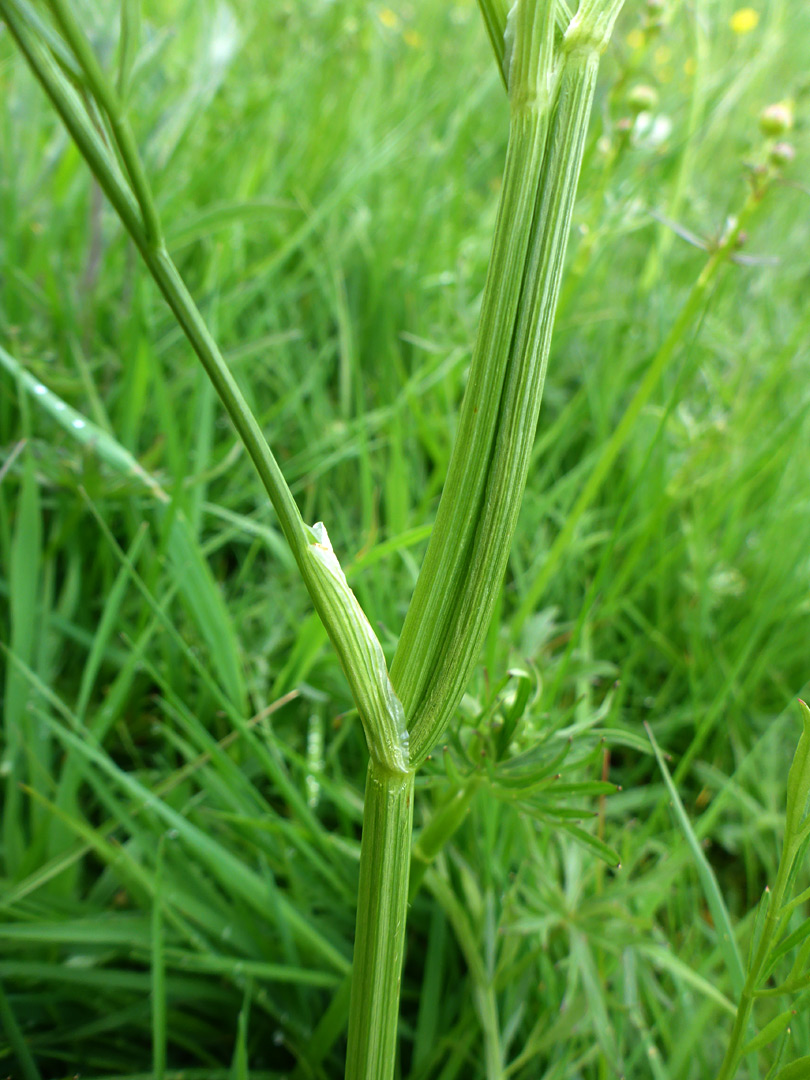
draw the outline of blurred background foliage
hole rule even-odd
[[[469,816],[412,901],[403,987],[402,1077],[697,1078],[716,1073],[731,1020],[732,982],[687,840],[674,819],[642,726],[648,721],[670,762],[697,839],[705,846],[746,955],[754,908],[777,865],[787,770],[800,726],[790,702],[810,677],[810,392],[809,9],[797,0],[628,2],[603,66],[586,153],[529,489],[487,648],[449,744],[418,783],[417,828],[473,775]],[[14,1076],[335,1077],[341,1075],[366,750],[346,686],[253,474],[205,378],[70,141],[0,27],[0,619],[4,672],[0,1072]],[[308,521],[323,520],[388,653],[396,642],[443,482],[476,327],[507,136],[507,105],[475,3],[145,1],[129,110],[178,264],[258,415]],[[517,707],[522,748],[544,738],[544,764],[573,736],[571,776],[620,783],[621,792],[581,810],[586,834],[620,852],[620,872],[551,825],[540,801],[500,797],[489,751]],[[689,325],[626,438],[618,425],[731,215],[738,214],[770,149],[757,120],[764,107],[787,99],[795,115],[791,159],[773,177],[740,251]],[[82,0],[83,20],[104,63],[115,64],[119,5]],[[799,1002],[786,1057],[810,1052],[810,1026]],[[580,495],[601,464],[607,474],[584,504]]]

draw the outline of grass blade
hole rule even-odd
[[[718,944],[735,994],[738,998],[742,992],[745,981],[745,973],[725,902],[720,891],[716,878],[701,848],[671,777],[660,749],[649,726],[645,725],[661,773],[670,796],[674,814],[691,852],[705,898],[711,914],[718,937]]]

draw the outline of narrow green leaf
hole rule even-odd
[[[158,844],[154,877],[154,893],[152,899],[151,938],[151,1000],[152,1022],[152,1061],[155,1080],[164,1080],[167,1060],[167,1001],[164,947],[164,924],[162,908],[163,896],[163,867],[165,842],[162,837]]]
[[[580,783],[553,783],[550,790],[554,794],[569,794],[585,796],[597,796],[615,794],[619,789],[617,785],[608,781],[585,781]]]
[[[698,974],[678,957],[675,952],[661,946],[650,944],[641,944],[637,950],[647,956],[658,967],[669,972],[676,979],[691,986],[703,995],[716,1003],[727,1013],[733,1017],[736,1012],[736,1006],[711,982]]]
[[[337,985],[330,1002],[317,1023],[307,1047],[307,1065],[317,1066],[324,1060],[331,1049],[346,1029],[350,1009],[351,975],[348,975]],[[308,1075],[299,1067],[292,1080],[300,1080],[302,1075]]]
[[[148,488],[152,494],[162,502],[168,502],[168,496],[153,477],[143,469],[133,455],[112,436],[69,405],[42,383],[36,379],[6,350],[0,345],[0,365],[21,383],[26,390],[46,412],[62,426],[69,435],[89,451],[96,453],[110,468],[123,475],[137,480]]]
[[[247,698],[237,636],[230,611],[194,536],[187,518],[177,511],[171,524],[168,545],[168,552],[174,576],[184,602],[208,647],[211,662],[230,698],[242,713],[247,712]]]
[[[297,967],[284,964],[245,959],[238,955],[227,956],[207,951],[203,953],[194,953],[185,949],[165,948],[165,958],[167,965],[180,970],[222,975],[237,980],[252,977],[263,981],[291,985],[332,989],[341,984],[341,978],[337,973],[324,971],[311,967]]]
[[[90,701],[90,697],[110,639],[117,629],[119,613],[130,579],[129,567],[124,565],[120,569],[105,599],[102,614],[93,637],[92,645],[83,669],[75,712],[78,718],[84,719]],[[127,560],[133,564],[137,563],[147,532],[147,526],[143,522],[127,552]]]
[[[503,725],[497,736],[497,755],[500,759],[506,752],[513,738],[518,725],[523,717],[536,681],[525,671],[514,669],[508,673],[517,683],[512,703],[506,711]]]
[[[579,843],[613,868],[617,870],[621,869],[621,863],[618,853],[612,848],[597,837],[574,824],[566,821],[561,821],[560,826]]]
[[[739,998],[745,981],[745,974],[728,912],[716,879],[698,841],[671,777],[661,752],[649,726],[644,724],[671,800],[676,819],[683,833],[692,855],[706,900],[710,910],[718,938],[718,942],[735,993]]]
[[[30,447],[26,450],[8,567],[9,581],[10,652],[20,664],[32,666],[35,661],[38,633],[41,619],[37,617],[42,556],[42,522],[39,491]],[[42,733],[32,722],[27,709],[29,687],[19,665],[11,663],[6,665],[3,722],[6,741],[3,766],[7,774],[2,830],[8,874],[13,877],[23,856],[25,841],[18,783],[28,781],[39,788],[43,779],[41,770],[35,763],[49,760]]]
[[[249,1068],[247,1039],[251,992],[251,986],[248,982],[245,992],[242,1006],[238,1015],[236,1044],[234,1050],[229,1080],[249,1080]]]
[[[802,924],[785,939],[769,956],[768,965],[771,970],[779,960],[797,946],[807,939],[810,934],[810,920],[805,920]]]
[[[788,1028],[795,1014],[795,1010],[790,1009],[776,1016],[751,1040],[743,1047],[742,1056],[758,1051],[770,1043]]]
[[[28,1046],[0,981],[0,1028],[4,1033],[9,1047],[19,1066],[22,1080],[42,1080],[34,1058]]]
[[[497,64],[505,87],[508,86],[508,74],[505,53],[505,35],[509,5],[502,0],[479,0],[479,5]]]
[[[787,788],[786,823],[785,845],[787,846],[798,841],[810,791],[810,710],[804,701],[799,700],[803,728],[788,775]]]
[[[652,751],[647,740],[638,734],[618,727],[591,729],[591,735],[604,740],[609,746],[625,746],[645,755],[650,755]]]

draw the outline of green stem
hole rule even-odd
[[[391,669],[392,680],[412,725],[418,724],[428,692],[438,689],[452,636],[457,632],[458,607],[468,575],[468,562],[485,499],[489,468],[520,295],[520,288],[530,243],[532,218],[545,147],[549,107],[545,74],[533,97],[523,93],[518,104],[513,104],[501,196],[476,344],[457,435],[434,528]],[[420,749],[426,752],[428,739],[419,738]],[[445,702],[445,710],[454,708],[457,701]],[[545,31],[550,44],[550,19]],[[487,581],[493,594],[498,587]]]
[[[477,341],[454,450],[431,539],[390,673],[410,720],[412,765],[418,764],[433,745],[460,700],[479,655],[506,566],[527,476],[540,406],[565,253],[599,61],[621,3],[583,2],[563,39],[562,58],[552,71],[549,61],[554,5],[518,4],[507,30],[510,45],[509,84],[511,122],[503,189]]]
[[[400,988],[408,898],[414,775],[385,772],[371,763],[368,770],[365,797],[346,1067],[345,1080],[390,1080],[394,1073]]]
[[[383,651],[362,609],[349,588],[324,528],[310,528],[305,524],[276,459],[162,240],[157,213],[133,138],[116,93],[108,83],[66,0],[48,0],[97,102],[108,118],[129,182],[89,117],[83,103],[60,69],[54,57],[15,0],[0,0],[0,11],[31,68],[56,109],[138,249],[145,264],[210,379],[255,466],[275,510],[317,612],[335,648],[361,718],[372,758],[382,767],[405,774],[409,768],[405,714],[388,677]]]
[[[135,195],[142,213],[147,240],[155,246],[163,243],[158,215],[149,184],[145,175],[130,125],[116,92],[105,76],[92,49],[75,16],[71,6],[63,0],[47,0],[55,17],[87,78],[89,87],[106,115]]]
[[[786,889],[796,851],[795,846],[785,844],[782,853],[775,886],[769,900],[768,908],[760,940],[740,997],[734,1023],[724,1059],[716,1080],[733,1080],[742,1058],[752,1009],[758,985],[776,935],[782,922],[782,909]]]
[[[254,463],[276,511],[286,537],[300,566],[307,545],[311,542],[294,500],[259,426],[164,246],[152,240],[141,219],[140,207],[110,156],[109,150],[90,122],[81,100],[65,78],[50,52],[36,37],[12,0],[0,0],[0,12],[26,59],[119,216],[210,378]],[[77,57],[84,67],[86,57],[83,48]],[[60,0],[56,0],[59,9],[65,11]],[[153,200],[142,196],[151,207]],[[106,106],[113,104],[105,97]]]
[[[483,1036],[486,1080],[503,1080],[504,1072],[503,1049],[494,980],[486,968],[482,958],[478,939],[467,912],[448,881],[435,869],[429,869],[426,876],[426,885],[445,912],[465,960],[472,985],[474,1005],[480,1022]]]

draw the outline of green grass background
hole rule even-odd
[[[717,1073],[731,1022],[733,955],[643,732],[645,720],[666,752],[694,831],[716,874],[744,963],[756,906],[778,860],[787,771],[800,726],[793,700],[810,677],[810,269],[809,8],[798,0],[756,0],[757,28],[735,35],[728,0],[664,4],[661,27],[650,31],[646,5],[629,0],[599,78],[530,482],[495,620],[449,747],[418,782],[417,828],[453,793],[457,771],[481,773],[469,816],[411,904],[403,988],[400,1075],[411,1078],[705,1078]],[[346,686],[250,466],[180,333],[5,32],[0,31],[0,632],[3,641],[2,888],[0,895],[0,1074],[16,1077],[340,1077],[347,1009],[366,749]],[[473,0],[423,4],[146,0],[130,109],[175,257],[259,418],[308,521],[323,520],[389,656],[397,639],[445,474],[483,286],[507,131],[506,101]],[[620,853],[619,872],[543,820],[542,806],[493,797],[479,738],[514,687],[502,678],[514,666],[530,672],[532,692],[521,732],[527,746],[543,730],[575,734],[575,779],[621,783],[587,828]],[[620,423],[708,256],[660,220],[661,214],[711,244],[745,200],[750,166],[763,155],[758,112],[784,96],[796,99],[795,161],[762,202],[743,250],[779,260],[726,267],[623,439]],[[119,5],[82,4],[98,53],[113,62]],[[659,91],[652,126],[622,133],[628,90],[640,81]],[[810,1025],[800,996],[783,1060],[810,1053]],[[778,1041],[745,1066],[763,1077],[781,1049]],[[792,1003],[779,998],[756,1006],[759,1026]]]

